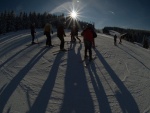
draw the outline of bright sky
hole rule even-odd
[[[9,10],[13,9],[17,12],[22,11],[28,12],[33,11],[39,12],[41,13],[47,11],[45,12],[56,13],[62,13],[69,14],[73,9],[78,12],[78,16],[77,19],[82,20],[89,22],[95,22],[96,29],[97,28],[102,28],[106,26],[114,26],[119,27],[130,28],[141,29],[150,30],[150,12],[149,14],[150,8],[150,0],[10,0],[0,0],[0,11]]]

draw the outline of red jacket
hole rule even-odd
[[[87,28],[80,34],[85,38],[83,39],[91,42],[93,42],[94,37],[93,36],[93,32],[90,28]]]

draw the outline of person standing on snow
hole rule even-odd
[[[53,35],[52,25],[50,23],[46,23],[45,27],[44,28],[44,36],[45,34],[47,38],[46,43],[46,47],[48,45],[49,46],[53,46],[51,42],[51,32]]]
[[[34,40],[35,38],[35,32],[36,34],[35,29],[35,23],[32,23],[30,27],[32,38],[32,40],[31,44],[35,44]]]
[[[65,33],[64,28],[62,24],[60,24],[57,29],[57,36],[60,40],[61,41],[60,46],[60,50],[62,51],[66,51],[64,48],[64,42],[65,44],[64,40],[64,36],[66,36]]]
[[[71,38],[71,42],[75,42],[76,41],[75,37],[74,33],[75,35],[74,30],[74,25],[71,29],[71,34],[70,32]]]
[[[71,42],[76,42],[76,37],[79,41],[80,44],[81,41],[78,37],[78,28],[75,26],[73,26],[71,30],[71,35],[70,33],[71,37]]]
[[[93,31],[91,26],[90,25],[86,25],[88,26],[83,30],[81,34],[83,37],[84,44],[85,48],[84,53],[84,59],[88,58],[87,57],[87,51],[89,51],[89,61],[93,60],[92,59],[92,45],[94,37],[93,36],[93,32],[95,31]]]
[[[78,39],[79,41],[80,44],[81,42],[81,41],[78,36],[78,28],[76,26],[74,29],[74,37]]]
[[[119,40],[119,44],[122,44],[122,36],[120,36]]]
[[[114,45],[116,45],[117,39],[117,35],[115,33],[114,38]]]

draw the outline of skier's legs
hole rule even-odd
[[[87,52],[88,48],[86,40],[84,40],[84,44],[85,48],[84,53],[84,59],[88,58],[87,57]]]
[[[32,44],[34,41],[35,37],[34,33],[31,33],[32,37]]]
[[[49,33],[49,46],[53,45],[51,43],[51,35]]]
[[[59,37],[60,41],[61,41],[60,44],[60,49],[64,49],[64,38],[63,37]]]
[[[122,41],[121,36],[120,38],[120,42],[119,42],[121,45]]]
[[[84,55],[84,59],[88,58],[87,57],[87,51],[88,49],[85,45]]]
[[[51,45],[51,37],[50,33],[46,33],[47,40],[46,41],[46,45],[52,46]]]
[[[78,35],[76,35],[76,37],[79,41],[80,44],[81,41],[78,37]]]
[[[114,45],[116,45],[116,39],[114,39]]]
[[[49,45],[49,36],[47,32],[46,35],[46,45]]]
[[[75,41],[76,43],[75,35],[72,35],[74,43]]]
[[[92,42],[89,42],[88,46],[89,54],[89,60],[92,60]]]
[[[74,40],[74,38],[72,34],[71,35],[71,42],[75,41]]]

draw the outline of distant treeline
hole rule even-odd
[[[133,42],[131,43],[135,42],[140,43],[142,44],[145,38],[149,37],[150,35],[150,31],[142,30],[131,29],[127,29],[116,27],[104,27],[103,29],[103,33],[109,34],[109,30],[113,30],[118,32],[122,34],[127,33],[123,38],[128,41]]]
[[[15,12],[13,11],[3,11],[5,12],[0,12],[0,34],[2,34],[13,31],[21,30],[25,29],[29,29],[31,24],[31,23],[35,23],[36,28],[43,28],[44,26],[47,22],[52,22],[50,23],[54,26],[52,27],[57,27],[59,23],[63,23],[65,28],[70,29],[73,25],[73,24],[78,26],[80,30],[81,29],[84,28],[87,24],[91,24],[89,23],[75,20],[73,21],[72,19],[72,22],[70,17],[65,17],[64,14],[60,15],[58,15],[47,13],[45,12],[41,14],[41,13],[32,12],[28,13],[24,12],[20,12],[19,14],[15,14]]]

